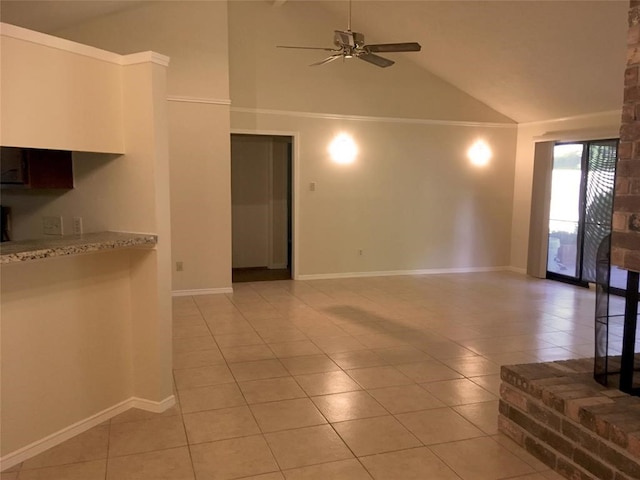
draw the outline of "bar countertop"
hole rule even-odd
[[[0,244],[0,264],[15,263],[64,256],[75,255],[110,250],[137,247],[154,247],[157,243],[157,236],[153,234],[147,234],[105,231],[85,234],[50,237],[30,240],[5,242]]]

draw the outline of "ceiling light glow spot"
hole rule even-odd
[[[352,137],[344,133],[341,133],[335,137],[329,146],[329,152],[333,161],[339,164],[348,164],[353,163],[358,152],[357,146]]]
[[[491,149],[487,143],[482,140],[478,140],[468,149],[467,154],[470,161],[474,166],[483,167],[488,165],[489,161],[492,157],[492,153]]]

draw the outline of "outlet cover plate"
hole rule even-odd
[[[73,220],[73,234],[76,235],[81,235],[83,232],[83,224],[82,217],[74,217]]]
[[[63,222],[61,216],[48,216],[43,218],[43,233],[46,235],[63,235]]]

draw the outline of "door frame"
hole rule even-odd
[[[540,122],[550,130],[533,136],[530,146],[522,148],[530,148],[530,183],[530,202],[528,206],[529,220],[528,239],[526,244],[527,258],[525,273],[535,278],[545,279],[547,269],[548,225],[550,202],[551,172],[553,161],[553,146],[557,143],[566,143],[582,141],[596,141],[602,139],[610,139],[619,138],[619,126],[605,127],[585,128],[574,130],[553,130],[554,121]],[[518,220],[514,217],[512,223]],[[570,119],[558,119],[565,121]]]
[[[291,208],[292,212],[291,219],[292,223],[291,230],[291,253],[292,263],[290,266],[292,280],[298,280],[299,247],[298,249],[299,229],[299,176],[300,172],[299,151],[299,132],[287,131],[252,129],[240,129],[230,128],[230,135],[239,134],[261,136],[282,136],[291,137],[292,141],[291,182]]]
[[[553,172],[555,157],[555,147],[561,145],[570,145],[581,144],[583,147],[581,158],[580,169],[581,176],[579,194],[579,215],[578,222],[576,262],[577,271],[575,276],[569,276],[565,274],[553,272],[548,270],[548,258],[547,261],[547,267],[546,278],[588,288],[590,281],[584,279],[585,236],[586,229],[587,209],[587,196],[589,176],[589,168],[591,157],[591,147],[593,143],[597,144],[601,142],[616,142],[616,159],[620,143],[619,138],[603,138],[601,139],[565,141],[559,141],[554,143],[553,148],[554,153],[551,162],[551,172]],[[614,189],[615,185],[616,169],[614,172]],[[612,202],[613,200],[614,192],[612,192]]]

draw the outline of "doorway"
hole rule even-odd
[[[550,206],[547,265],[547,278],[584,286],[596,282],[596,255],[601,242],[611,231],[611,227],[618,139],[565,143],[559,143],[554,146]],[[612,271],[612,279],[617,272]]]
[[[231,134],[232,259],[232,279],[233,283],[292,279],[292,192],[293,140],[292,136],[244,134]]]

